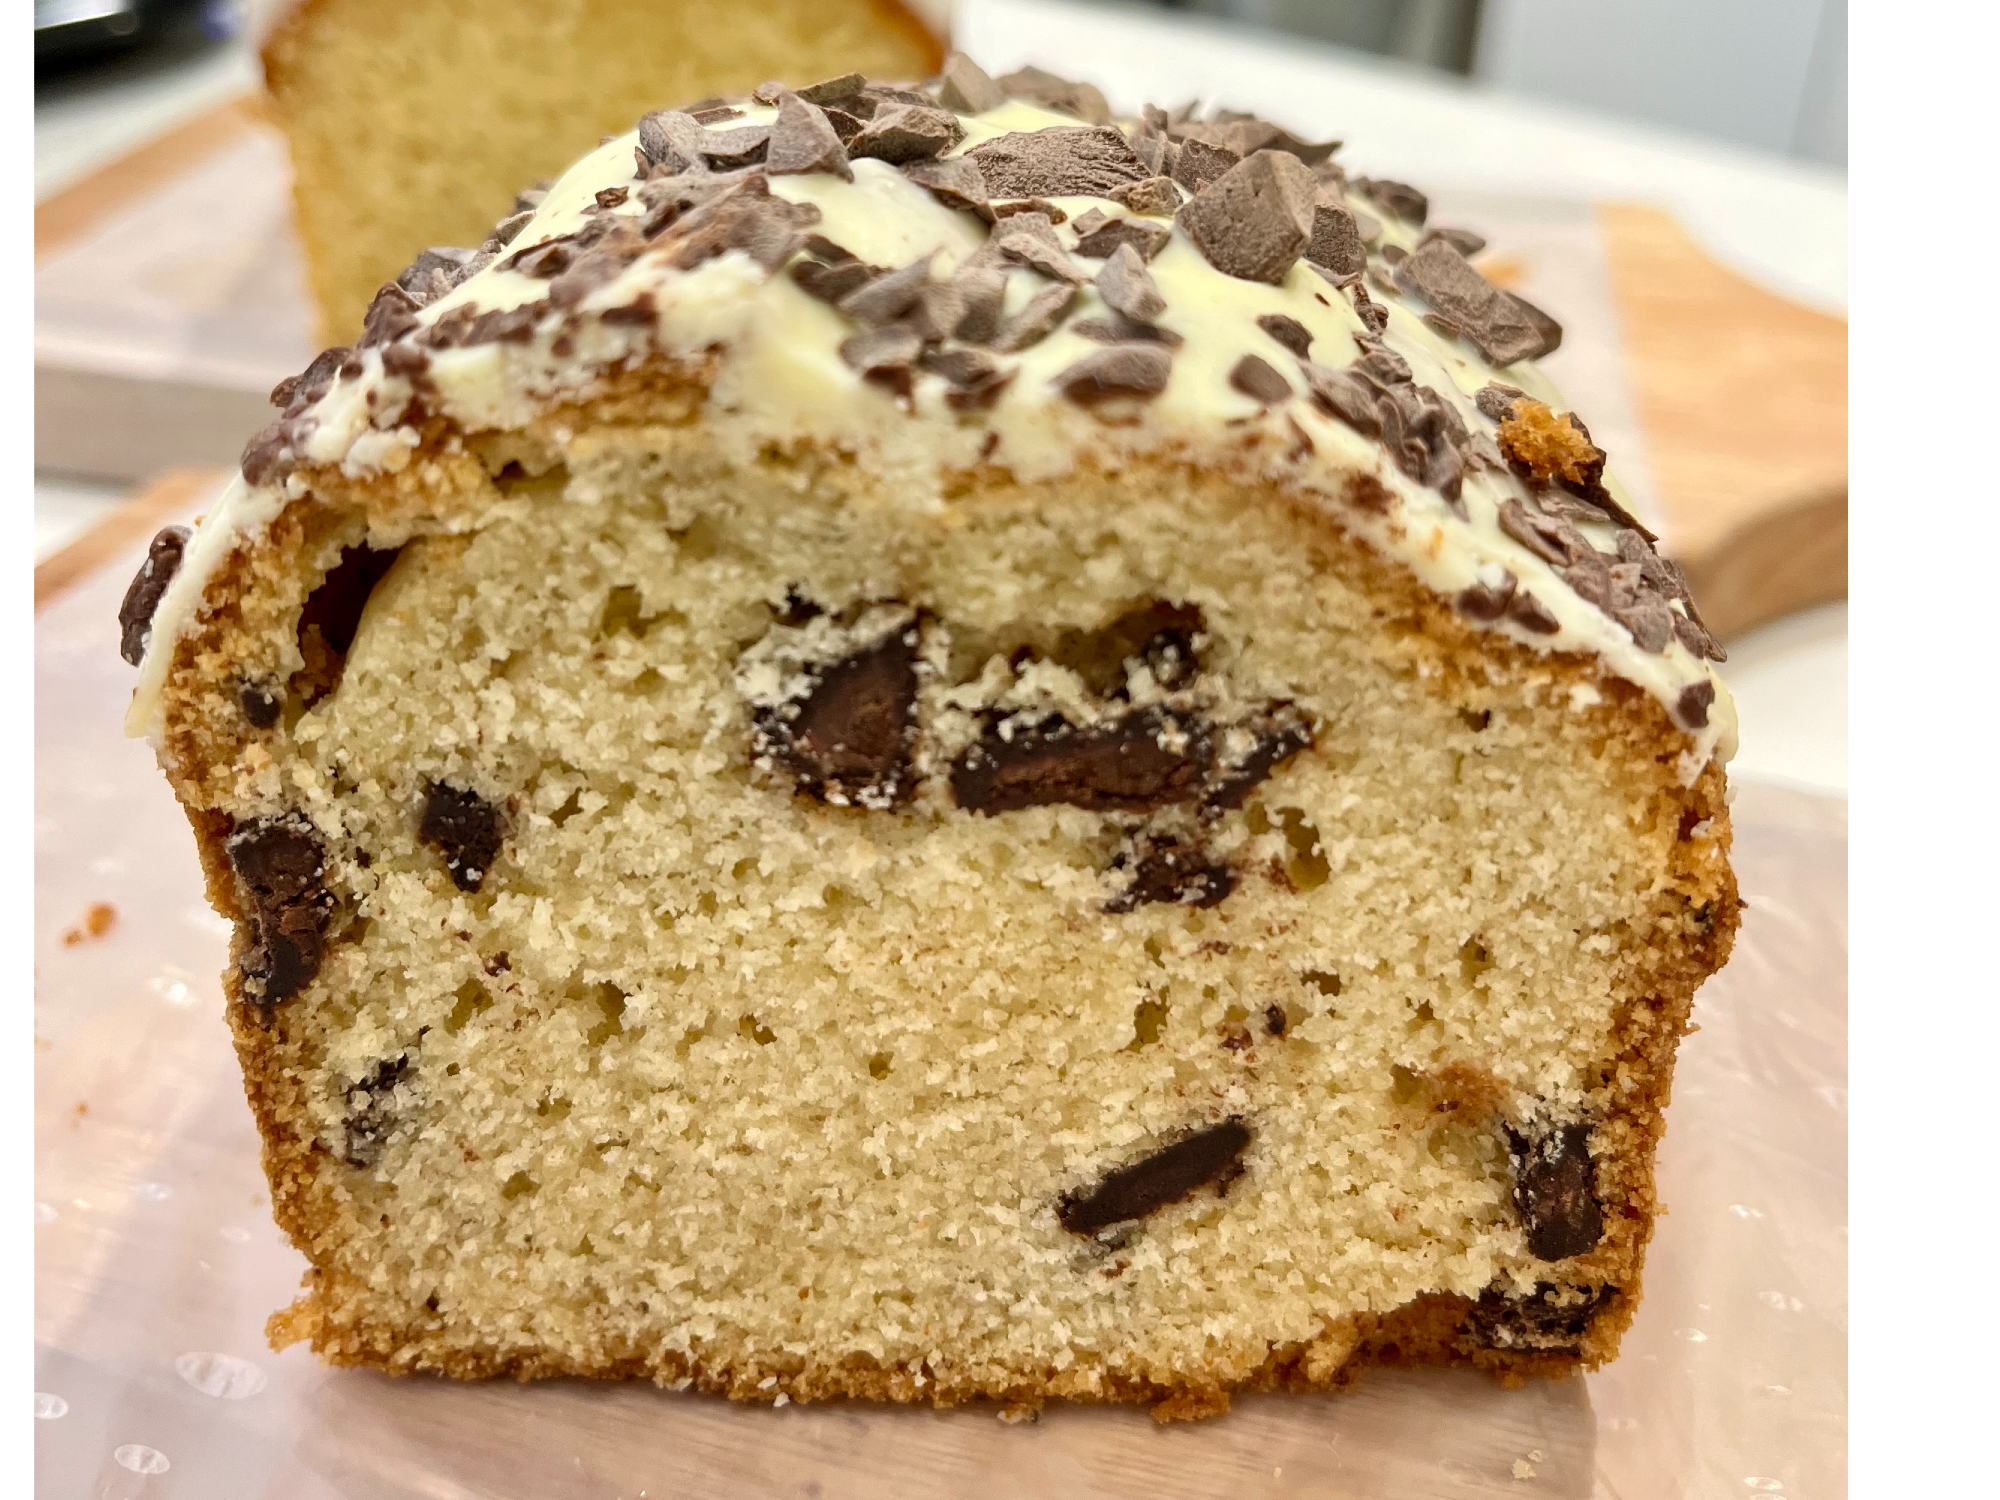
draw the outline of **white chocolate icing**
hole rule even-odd
[[[1349,300],[1301,258],[1276,286],[1233,278],[1213,268],[1179,227],[1148,267],[1167,305],[1156,323],[1182,336],[1166,388],[1150,401],[1121,403],[1115,423],[1067,399],[1052,382],[1077,360],[1103,349],[1069,325],[1107,310],[1087,283],[1062,326],[1022,352],[998,357],[1016,373],[987,412],[953,411],[940,376],[918,374],[909,407],[844,363],[838,349],[857,325],[737,250],[683,272],[649,250],[565,315],[550,307],[529,340],[430,350],[423,402],[464,432],[520,427],[557,403],[587,397],[608,370],[651,358],[695,360],[717,351],[704,424],[715,439],[746,462],[767,444],[809,440],[863,456],[875,473],[895,473],[901,502],[923,512],[944,509],[944,473],[985,461],[1028,481],[1061,475],[1083,459],[1113,467],[1124,457],[1158,453],[1253,473],[1324,500],[1340,521],[1446,598],[1509,570],[1557,621],[1556,633],[1534,635],[1507,619],[1490,626],[1537,650],[1588,653],[1674,711],[1684,691],[1708,681],[1715,697],[1681,761],[1687,778],[1736,749],[1735,707],[1714,668],[1675,640],[1652,654],[1497,524],[1500,503],[1529,493],[1514,473],[1469,465],[1459,515],[1440,493],[1406,477],[1381,446],[1308,401],[1293,358],[1255,320],[1279,312],[1311,331],[1313,362],[1338,369],[1359,357],[1364,326]],[[875,266],[896,267],[933,252],[932,275],[945,276],[986,243],[987,227],[973,212],[952,210],[893,166],[856,159],[851,183],[829,173],[769,177],[772,195],[819,209],[817,232]],[[425,326],[459,309],[503,311],[545,299],[550,281],[502,267],[510,255],[578,229],[599,212],[642,218],[634,132],[607,142],[564,173],[500,257],[417,314]],[[306,476],[298,472],[267,486],[236,481],[204,520],[159,608],[127,724],[131,734],[159,734],[163,683],[175,641],[199,621],[206,582],[238,543],[255,536],[291,500],[310,493]],[[413,385],[386,369],[378,347],[359,350],[360,375],[339,380],[311,407],[299,459],[359,477],[401,469],[418,439],[398,422]],[[1477,433],[1494,429],[1472,397],[1496,378],[1562,410],[1560,395],[1527,360],[1496,371],[1465,341],[1444,339],[1421,320],[1418,303],[1370,286],[1390,318],[1382,340]],[[1074,118],[1017,101],[961,120],[967,135],[953,155],[1010,132],[1076,125]],[[1268,408],[1228,383],[1242,355],[1256,354],[1292,380],[1299,398]],[[1376,515],[1340,499],[1355,474],[1371,475],[1396,501]],[[1055,234],[1073,248],[1075,219],[1092,208],[1133,217],[1105,198],[1052,198],[1070,218]],[[1354,205],[1381,222],[1383,242],[1414,248],[1420,232],[1359,198]],[[650,326],[600,317],[644,295],[657,313]],[[1010,274],[1009,311],[1047,282],[1023,268]],[[776,110],[750,103],[723,130],[773,121]],[[1611,549],[1611,525],[1579,527],[1599,550]],[[598,192],[627,187],[625,203],[599,210]]]

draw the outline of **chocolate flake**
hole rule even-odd
[[[1100,812],[1144,812],[1195,799],[1210,760],[1209,736],[1200,722],[1171,709],[1156,706],[1131,712],[1100,725],[1082,729],[1057,716],[1032,724],[993,725],[953,763],[949,778],[957,805],[989,815],[1043,805],[1063,804]]]
[[[1016,373],[980,349],[962,348],[927,350],[919,359],[922,368],[943,378],[950,387],[945,398],[948,405],[958,412],[989,409]]]
[[[225,852],[237,879],[239,903],[247,915],[251,945],[239,964],[244,999],[256,1007],[268,1026],[272,1009],[307,986],[319,971],[334,908],[334,897],[324,888],[325,854],[315,827],[300,813],[246,823],[225,840]]]
[[[1229,866],[1212,861],[1204,851],[1174,836],[1141,835],[1115,857],[1112,869],[1128,876],[1124,885],[1104,906],[1107,913],[1126,914],[1146,904],[1176,904],[1205,909],[1218,905],[1235,889],[1236,874]]]
[[[1313,336],[1303,323],[1285,314],[1272,313],[1259,316],[1256,321],[1259,328],[1294,355],[1302,359],[1308,357]]]
[[[1269,150],[1257,152],[1229,170],[1181,208],[1177,219],[1210,264],[1232,278],[1279,284],[1309,245],[1312,221],[1314,182],[1311,171],[1289,154]]]
[[[927,283],[934,251],[900,268],[874,277],[839,302],[840,311],[868,328],[894,322],[912,309]]]
[[[1171,174],[1172,181],[1196,194],[1220,178],[1243,159],[1241,154],[1224,146],[1194,139],[1180,141]]]
[[[820,106],[841,104],[859,97],[868,84],[865,76],[858,72],[850,72],[808,86],[797,91],[798,97],[809,103]]]
[[[1095,1235],[1111,1226],[1144,1218],[1212,1184],[1221,1190],[1243,1170],[1241,1160],[1251,1140],[1251,1130],[1238,1116],[1195,1131],[1138,1161],[1109,1171],[1095,1187],[1066,1195],[1057,1208],[1058,1220],[1066,1231],[1083,1236]]]
[[[1465,465],[1462,451],[1470,437],[1456,409],[1435,391],[1415,384],[1408,364],[1391,350],[1378,346],[1341,371],[1310,363],[1301,363],[1314,403],[1365,436],[1379,439],[1406,476],[1435,489],[1463,515],[1461,493]]]
[[[1590,1127],[1580,1122],[1524,1134],[1510,1126],[1505,1129],[1515,1179],[1514,1198],[1531,1253],[1543,1261],[1555,1261],[1587,1253],[1599,1243],[1603,1232],[1603,1213],[1596,1195],[1595,1165],[1589,1148]]]
[[[1458,228],[1434,227],[1426,230],[1419,243],[1419,247],[1435,239],[1442,240],[1449,244],[1463,256],[1469,258],[1484,249],[1487,243],[1484,237],[1472,231]]]
[[[852,182],[854,174],[841,139],[822,108],[788,92],[777,101],[778,113],[771,132],[764,168],[769,175],[797,175],[825,172]]]
[[[1459,592],[1454,599],[1455,607],[1469,618],[1484,623],[1492,623],[1505,616],[1516,592],[1518,581],[1513,572],[1502,569],[1496,582],[1479,581]]]
[[[724,193],[695,207],[675,223],[670,263],[679,270],[690,270],[731,250],[741,250],[767,270],[774,270],[788,260],[802,243],[803,231],[819,221],[821,212],[813,204],[795,204],[770,194],[767,179],[760,174],[748,177]]]
[[[1080,282],[1090,279],[1088,273],[1079,268],[1054,232],[1053,224],[1046,214],[1022,211],[997,223],[977,257],[988,259],[996,257],[1028,267],[1052,279]]]
[[[1515,595],[1508,607],[1508,618],[1533,634],[1552,635],[1560,631],[1560,622],[1532,593],[1522,590]]]
[[[843,659],[810,669],[806,691],[782,704],[757,708],[753,717],[753,756],[770,759],[792,772],[799,793],[833,805],[885,809],[906,801],[917,789],[913,758],[917,735],[917,626],[908,622]]]
[[[1449,241],[1432,238],[1396,265],[1395,280],[1401,288],[1417,295],[1464,332],[1490,362],[1499,367],[1544,354],[1552,347],[1543,328],[1522,311],[1526,304],[1488,282]]]
[[[1267,406],[1277,404],[1290,399],[1295,392],[1282,374],[1259,356],[1245,353],[1230,371],[1229,383],[1234,389]]]
[[[1153,259],[1171,239],[1171,231],[1168,226],[1131,219],[1105,217],[1102,222],[1084,230],[1084,219],[1077,222],[1079,234],[1076,253],[1095,258],[1109,258],[1121,247],[1131,247],[1144,262]]]
[[[998,197],[1106,196],[1113,188],[1151,176],[1120,131],[1109,126],[1080,126],[1011,133],[983,143],[964,154],[978,164],[988,191]]]
[[[939,79],[939,99],[944,106],[960,113],[976,114],[997,108],[1006,102],[1006,94],[997,83],[964,53],[955,51],[946,58]]]
[[[1120,244],[1110,255],[1094,284],[1103,301],[1116,312],[1136,322],[1151,323],[1165,310],[1167,305],[1138,251],[1128,244]]]
[[[842,360],[866,378],[878,380],[906,394],[908,372],[922,351],[923,341],[920,334],[906,324],[890,323],[854,334],[840,344],[839,353]]]
[[[949,208],[977,211],[989,201],[989,192],[980,164],[967,155],[934,160],[913,162],[901,168],[908,179],[929,191]]]
[[[1069,331],[1098,343],[1110,344],[1133,343],[1156,343],[1175,349],[1184,343],[1184,337],[1175,331],[1152,324],[1137,323],[1117,313],[1104,316],[1080,319],[1069,325]]]
[[[849,156],[873,158],[895,165],[937,158],[964,140],[964,128],[955,116],[947,110],[918,105],[896,105],[878,112],[848,146]]]
[[[1421,228],[1428,214],[1428,201],[1425,195],[1409,185],[1385,179],[1364,178],[1354,178],[1354,189],[1391,214]]]
[[[1076,297],[1076,288],[1068,282],[1060,282],[1041,289],[1018,311],[1005,319],[989,342],[989,347],[1001,352],[1018,352],[1040,342],[1060,324]],[[973,341],[962,323],[960,337]]]
[[[1067,398],[1083,406],[1093,406],[1112,399],[1129,397],[1152,398],[1165,389],[1171,374],[1171,355],[1157,344],[1136,344],[1114,345],[1083,357],[1058,375],[1054,382]]]
[[[1103,93],[1093,85],[1070,80],[1030,65],[996,79],[997,85],[1007,97],[1024,100],[1073,115],[1094,125],[1107,126],[1112,118]]]
[[[121,636],[120,652],[123,659],[134,667],[141,664],[151,641],[153,617],[161,600],[181,565],[192,533],[188,527],[173,524],[156,533],[122,600],[118,613]]]
[[[418,837],[441,853],[453,882],[462,892],[478,892],[501,847],[503,832],[500,809],[470,788],[442,781],[431,784],[421,818]]]
[[[1475,406],[1482,413],[1497,423],[1505,420],[1511,412],[1514,402],[1525,394],[1517,388],[1496,382],[1490,382],[1478,391],[1475,397]]]

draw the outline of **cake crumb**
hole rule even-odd
[[[110,931],[117,918],[116,908],[108,902],[95,902],[89,906],[81,923],[67,930],[63,936],[63,945],[72,947],[100,938]]]
[[[1531,1450],[1526,1458],[1513,1460],[1512,1474],[1515,1481],[1522,1481],[1537,1477],[1537,1465],[1545,1458],[1541,1449]]]

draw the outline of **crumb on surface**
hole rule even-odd
[[[64,946],[73,947],[100,938],[107,934],[116,922],[117,914],[116,908],[109,902],[95,902],[88,907],[81,923],[65,931],[63,940]]]

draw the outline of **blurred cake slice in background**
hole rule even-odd
[[[660,101],[744,92],[770,78],[798,85],[853,70],[879,78],[926,78],[941,62],[945,4],[930,0],[766,0],[750,11],[680,0],[519,0],[499,5],[450,0],[296,0],[267,17],[262,53],[266,82],[293,156],[295,212],[323,343],[349,340],[376,290],[425,246],[476,243],[508,209],[521,185],[550,176],[570,163],[579,139],[621,130]]]

